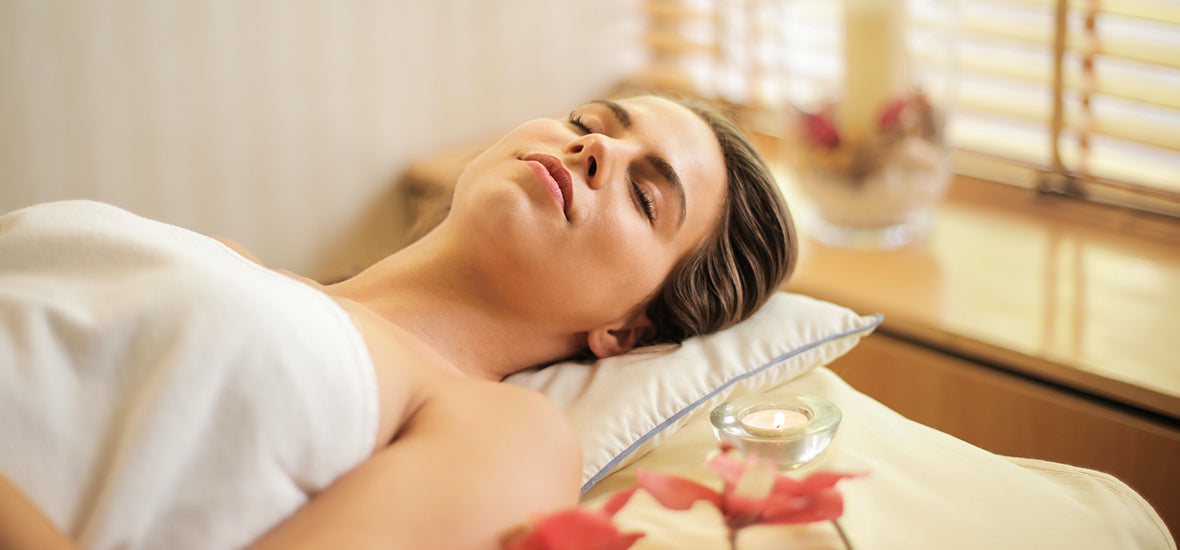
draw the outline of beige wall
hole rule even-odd
[[[51,199],[91,198],[110,202],[147,216],[239,241],[269,264],[328,279],[373,260],[399,239],[400,211],[392,202],[393,184],[410,157],[433,148],[480,139],[535,116],[558,114],[606,89],[638,66],[638,0],[513,0],[383,0],[0,0],[0,212]]]

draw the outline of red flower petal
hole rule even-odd
[[[595,548],[594,550],[627,550],[639,539],[646,535],[642,533],[636,533],[634,534],[622,534],[606,545]]]
[[[790,492],[796,494],[803,494],[833,487],[841,480],[854,478],[863,476],[865,474],[854,474],[824,471],[817,471],[800,480],[797,480],[787,476],[778,476],[772,493],[783,492]]]
[[[630,489],[618,492],[611,496],[601,510],[610,517],[613,517],[630,499],[638,487],[633,487]]]
[[[803,113],[805,127],[806,133],[810,141],[825,148],[834,148],[840,146],[840,139],[838,131],[830,119],[824,113]]]
[[[895,127],[899,123],[901,116],[908,104],[907,98],[898,98],[885,105],[881,111],[878,121],[880,129],[889,130]]]
[[[745,465],[731,453],[727,452],[723,449],[723,452],[716,455],[706,462],[706,466],[712,471],[718,474],[723,480],[728,492],[739,481],[745,469]]]
[[[696,500],[705,500],[719,507],[721,503],[721,496],[714,490],[699,483],[675,476],[660,474],[641,469],[637,470],[638,486],[653,496],[664,507],[675,510],[688,510]]]
[[[843,499],[840,493],[834,489],[826,489],[818,492],[800,496],[784,497],[771,497],[767,502],[759,522],[763,524],[786,524],[807,523],[837,519],[843,514]]]
[[[840,480],[858,477],[862,474],[850,474],[820,471],[812,474],[801,480],[796,480],[786,476],[779,476],[763,510],[761,523],[804,523],[834,519],[840,517],[843,512],[843,500],[841,495],[834,487]]]
[[[611,523],[608,515],[599,511],[578,508],[574,508],[552,514],[541,519],[532,532],[508,546],[505,550],[625,550],[634,544],[644,534],[622,534]]]
[[[734,530],[760,523],[766,503],[766,499],[754,499],[728,494],[724,498],[723,505],[719,507],[727,525]]]

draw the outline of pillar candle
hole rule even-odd
[[[905,28],[906,11],[905,0],[844,0],[844,96],[836,119],[844,142],[860,141],[876,130],[878,113],[885,104],[905,92],[908,78],[906,71]]]

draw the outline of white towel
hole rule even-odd
[[[190,548],[229,549],[246,545],[370,454],[376,437],[377,393],[371,362],[361,336],[342,309],[323,293],[251,263],[216,241],[181,228],[148,220],[99,202],[73,201],[31,207],[0,217],[0,471],[26,493],[54,523],[87,549]]]

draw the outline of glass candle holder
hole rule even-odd
[[[812,462],[826,450],[834,437],[842,417],[840,410],[832,403],[819,397],[803,394],[760,394],[746,396],[723,403],[712,410],[710,418],[715,435],[721,444],[732,444],[741,455],[752,454],[764,460],[771,461],[781,470],[793,470]]]
[[[950,150],[944,129],[956,86],[956,0],[789,0],[788,25],[798,25],[790,30],[783,155],[797,190],[808,205],[801,214],[802,230],[827,245],[866,248],[894,248],[924,238],[930,229],[933,209],[944,195],[951,178]]]

